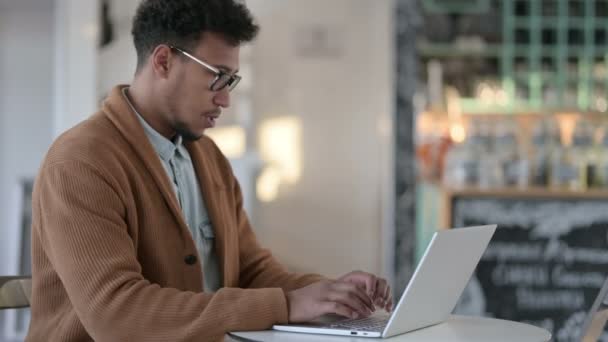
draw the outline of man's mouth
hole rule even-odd
[[[211,128],[215,127],[216,123],[217,118],[218,119],[221,114],[220,112],[212,112],[204,115],[207,121],[209,127]]]

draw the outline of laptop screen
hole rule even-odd
[[[586,318],[581,331],[581,342],[589,342],[604,341],[608,340],[608,333],[604,332],[606,324],[608,321],[608,279],[606,279],[597,297]]]

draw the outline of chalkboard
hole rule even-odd
[[[552,331],[554,341],[575,341],[580,335],[584,320],[608,274],[608,200],[586,199],[495,198],[454,196],[451,203],[452,227],[459,227],[497,223],[498,228],[479,264],[456,309],[456,313],[480,315],[529,323]],[[608,341],[608,335],[604,333],[600,341]]]

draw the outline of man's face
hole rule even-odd
[[[214,91],[209,88],[217,75],[212,71],[176,50],[172,50],[173,58],[163,93],[166,97],[163,102],[168,106],[164,117],[171,127],[186,140],[196,140],[202,137],[205,129],[214,127],[222,109],[230,106],[230,98],[229,87]],[[193,57],[219,70],[232,74],[238,71],[239,65],[239,47],[231,45],[220,35],[206,32],[196,48],[187,52]]]

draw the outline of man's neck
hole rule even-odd
[[[168,125],[164,123],[164,119],[160,111],[155,108],[154,96],[150,96],[149,88],[145,88],[135,80],[132,85],[127,89],[126,94],[131,104],[139,114],[152,128],[165,137],[170,140],[175,136],[176,132]]]

